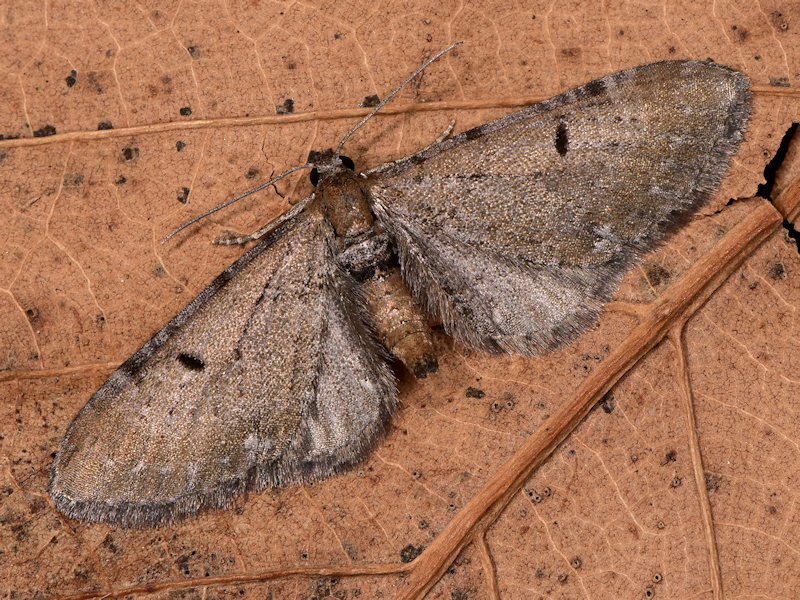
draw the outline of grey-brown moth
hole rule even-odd
[[[329,476],[363,459],[380,438],[398,404],[394,380],[386,360],[391,352],[419,377],[437,368],[428,315],[466,347],[530,355],[562,346],[590,326],[628,268],[680,224],[716,190],[742,137],[749,111],[748,79],[741,73],[717,64],[690,60],[654,63],[615,73],[430,146],[420,152],[359,174],[337,150],[312,154],[316,190],[286,213],[263,239],[227,269],[111,375],[70,424],[53,463],[49,490],[58,508],[71,517],[131,526],[170,522],[209,507],[222,507],[243,490],[291,484]]]

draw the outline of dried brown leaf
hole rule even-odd
[[[390,3],[191,3],[117,6],[66,2],[43,6],[18,2],[8,6],[1,41],[0,134],[21,139],[0,141],[0,200],[4,217],[0,257],[0,569],[0,597],[278,597],[581,598],[792,597],[800,585],[797,548],[800,541],[797,352],[800,263],[797,246],[779,224],[798,215],[797,145],[791,146],[774,190],[778,209],[753,196],[791,121],[800,119],[796,92],[800,63],[796,10],[789,6],[677,2],[645,9],[624,2],[604,5]],[[160,238],[188,218],[304,159],[310,149],[332,146],[353,122],[354,107],[366,96],[385,93],[430,54],[459,38],[465,46],[433,66],[345,149],[362,166],[372,166],[426,145],[455,117],[459,131],[608,72],[661,58],[712,58],[745,71],[754,83],[754,111],[746,141],[723,188],[701,215],[630,274],[597,328],[563,351],[536,359],[470,354],[440,335],[441,371],[425,382],[401,381],[402,408],[385,443],[355,471],[315,485],[253,493],[229,511],[216,511],[160,530],[120,530],[70,521],[55,511],[45,490],[53,451],[70,420],[105,377],[242,251],[208,243],[225,229],[250,231],[285,209],[289,202],[274,193],[263,194],[207,221],[174,243],[159,245]],[[281,181],[276,190],[288,199],[302,197],[310,188],[304,176]],[[294,114],[275,115],[292,98]]]

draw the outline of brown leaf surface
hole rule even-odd
[[[0,141],[0,394],[0,598],[200,597],[283,598],[793,598],[800,585],[800,440],[798,436],[800,263],[797,246],[780,224],[798,214],[800,157],[794,144],[771,192],[778,206],[753,196],[791,121],[800,119],[795,87],[800,77],[800,12],[790,3],[545,4],[383,3],[178,2],[138,4],[10,1],[0,31],[0,134],[21,139]],[[157,530],[123,530],[71,521],[56,512],[45,491],[52,454],[72,417],[109,373],[242,251],[208,243],[226,228],[250,232],[310,190],[304,173],[215,216],[163,247],[157,241],[185,220],[336,142],[352,123],[362,98],[387,92],[432,53],[459,38],[465,46],[433,65],[345,148],[361,167],[378,164],[425,146],[456,118],[458,131],[609,72],[661,58],[712,58],[745,71],[754,83],[754,112],[745,142],[721,191],[699,217],[629,275],[597,327],[564,351],[534,359],[470,354],[440,335],[441,370],[425,382],[401,381],[402,407],[384,444],[355,471],[317,484],[250,494],[232,507]],[[294,101],[294,115],[275,115],[288,98]]]

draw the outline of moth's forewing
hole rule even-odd
[[[363,457],[384,428],[396,403],[393,381],[379,348],[364,324],[364,314],[353,281],[337,267],[331,251],[331,228],[313,205],[241,257],[124,364],[95,393],[67,430],[52,468],[50,491],[58,507],[71,517],[129,525],[160,524],[207,507],[224,505],[239,491],[327,476]]]
[[[699,61],[671,61],[646,65],[608,76],[459,135],[405,159],[372,170],[368,177],[375,215],[397,242],[404,277],[429,310],[462,342],[477,348],[532,353],[559,347],[590,326],[631,263],[653,247],[704,202],[721,181],[742,138],[750,107],[747,76],[726,67]]]

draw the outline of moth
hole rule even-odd
[[[428,318],[436,319],[462,345],[484,351],[535,355],[567,344],[593,323],[628,268],[683,223],[717,189],[743,136],[749,112],[749,82],[744,74],[715,63],[684,60],[649,64],[612,74],[434,144],[405,158],[359,173],[338,148],[310,155],[314,192],[272,223],[259,243],[238,259],[110,376],[68,427],[52,467],[49,491],[57,507],[70,517],[133,526],[158,526],[208,508],[225,507],[238,492],[320,479],[348,468],[368,455],[386,429],[399,401],[388,359],[392,354],[419,378],[438,368]]]

